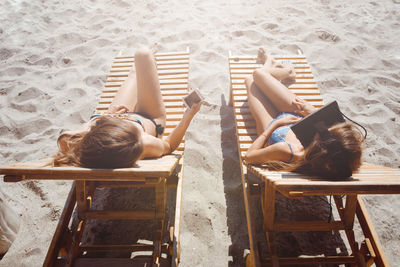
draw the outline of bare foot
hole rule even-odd
[[[283,61],[278,65],[284,70],[283,75],[281,78],[281,80],[287,79],[291,80],[295,80],[296,75],[295,70],[293,64],[289,61]]]
[[[258,49],[258,53],[257,58],[260,62],[261,61],[262,64],[265,64],[266,60],[267,60],[268,56],[267,52],[263,49],[265,48],[262,48],[262,47]]]
[[[270,73],[273,77],[280,81],[285,80],[295,81],[295,78],[296,74],[293,65],[288,61],[278,62],[272,59],[267,59],[266,63],[264,65],[264,69]],[[270,55],[269,58],[273,58]]]
[[[283,81],[281,80],[286,80],[295,81],[295,78],[296,74],[294,68],[294,66],[289,62],[291,61],[283,61],[279,62],[274,59],[271,54],[268,54],[263,48],[259,48],[258,51],[257,59],[261,61],[264,65],[263,68],[267,71],[274,77],[278,80]]]

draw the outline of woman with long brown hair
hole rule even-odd
[[[245,82],[247,89],[250,110],[256,122],[258,136],[248,150],[244,158],[247,163],[256,164],[265,164],[275,168],[331,178],[342,178],[351,176],[353,172],[357,171],[361,165],[362,145],[362,137],[359,129],[349,123],[341,123],[333,125],[324,133],[316,133],[313,140],[308,146],[304,147],[291,129],[290,126],[316,110],[312,105],[301,99],[291,92],[279,81],[287,79],[295,79],[294,67],[289,62],[277,62],[260,47],[257,55],[264,63],[262,67],[254,71],[252,77],[247,78]]]
[[[114,98],[107,112],[103,114],[93,114],[89,122],[77,131],[68,131],[61,134],[58,139],[59,152],[53,158],[53,166],[72,165],[93,168],[111,168],[132,167],[138,159],[147,158],[156,158],[174,151],[179,145],[194,115],[199,111],[201,103],[195,104],[190,108],[186,110],[182,119],[176,127],[166,138],[162,138],[163,131],[166,123],[166,113],[162,99],[156,64],[153,54],[148,48],[142,48],[135,53],[135,63],[125,81]]]

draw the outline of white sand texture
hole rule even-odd
[[[49,0],[43,1],[19,0],[1,0],[0,8],[0,165],[39,159],[53,155],[57,151],[56,140],[61,129],[74,129],[89,118],[95,107],[113,58],[120,51],[131,54],[141,46],[155,46],[161,52],[179,51],[191,47],[190,84],[200,90],[207,100],[189,128],[186,137],[181,236],[181,266],[245,266],[243,257],[248,247],[248,241],[232,107],[227,106],[229,91],[228,50],[240,55],[256,55],[258,47],[263,47],[275,54],[295,54],[300,48],[307,57],[326,103],[336,98],[345,114],[364,125],[369,130],[363,157],[368,162],[398,168],[400,164],[400,4],[400,0],[364,1],[297,0],[243,1],[239,0],[147,1],[110,0],[106,1]],[[20,226],[16,240],[0,262],[0,266],[41,266],[70,188],[70,181],[29,181],[17,183],[0,183],[5,202],[20,216]],[[400,195],[364,197],[390,264],[400,266]],[[316,247],[318,254],[324,254],[324,240],[330,240],[324,234],[315,233],[310,235],[281,235],[281,250],[283,255],[300,255]],[[306,201],[283,201],[277,212],[292,215],[300,212],[312,219],[313,205]],[[338,237],[339,245],[345,242]]]

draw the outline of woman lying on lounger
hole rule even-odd
[[[252,77],[245,80],[250,110],[256,122],[258,136],[245,155],[245,162],[255,164],[266,164],[276,168],[308,174],[334,178],[347,177],[359,169],[361,162],[362,146],[362,136],[358,129],[349,123],[336,124],[328,129],[329,135],[321,136],[317,133],[310,145],[304,148],[289,126],[316,110],[313,106],[290,92],[280,81],[287,79],[295,79],[294,67],[289,62],[278,63],[260,47],[258,56],[264,63],[263,67],[255,70]]]
[[[83,126],[82,130],[63,132],[58,139],[59,152],[53,157],[53,166],[72,165],[93,168],[112,168],[131,167],[138,159],[147,158],[156,158],[174,151],[179,145],[194,115],[199,111],[201,103],[193,105],[190,109],[186,110],[182,119],[175,129],[166,138],[162,138],[166,120],[166,113],[162,98],[156,65],[152,52],[147,49],[141,49],[135,55],[135,64],[126,80],[119,90],[109,108],[105,114],[95,114],[91,116],[91,120]]]

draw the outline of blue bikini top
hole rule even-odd
[[[290,125],[286,125],[288,126],[283,126],[278,128],[273,131],[271,135],[268,139],[268,142],[270,145],[281,142],[286,142],[285,139],[285,138],[287,134],[290,129]]]
[[[289,147],[291,152],[291,156],[289,162],[291,162],[293,158],[293,151],[290,143],[286,142],[285,138],[292,124],[284,126],[283,126],[276,129],[272,132],[270,137],[268,139],[268,143],[271,145],[281,142],[283,142],[287,143]],[[280,112],[277,117],[273,119],[269,125],[268,124],[267,129],[272,123],[273,122],[281,118],[291,115],[301,118],[298,114],[285,112]]]

